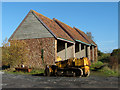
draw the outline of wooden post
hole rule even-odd
[[[84,57],[86,57],[86,45],[84,45]]]
[[[75,57],[75,44],[74,42],[73,49],[73,57]]]
[[[92,59],[94,63],[94,46],[92,46]]]
[[[97,45],[95,48],[95,61],[97,61]]]
[[[67,60],[67,43],[65,43],[65,60]]]
[[[80,58],[82,58],[81,53],[81,43],[79,43],[79,52]]]
[[[90,56],[91,58],[90,53],[90,46],[87,47],[87,53],[89,61],[91,59]]]
[[[53,61],[56,61],[57,59],[57,40],[55,40],[55,60]],[[54,63],[55,63],[56,62],[54,62]]]

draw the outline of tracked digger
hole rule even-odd
[[[45,70],[45,75],[48,76],[67,76],[82,77],[86,77],[90,75],[90,66],[91,64],[90,59],[89,61],[87,57],[79,58],[81,59],[76,58],[72,58],[65,60],[63,60],[59,57],[58,56],[56,62],[55,60],[55,65],[46,65]]]

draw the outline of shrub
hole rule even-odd
[[[110,59],[109,57],[110,61],[109,64],[111,68],[115,71],[119,70],[118,69],[118,64],[120,64],[120,49],[114,49],[111,54]]]
[[[117,69],[118,71],[118,57],[116,56],[110,56],[110,60],[109,65],[112,69],[116,71]]]
[[[40,70],[36,69],[34,69],[29,73],[33,74],[37,74],[44,73],[44,69],[38,69]]]
[[[113,70],[111,70],[107,65],[106,67],[104,67],[100,70],[98,71],[100,71],[107,75],[114,75],[118,73],[116,72]]]
[[[98,62],[92,63],[90,67],[91,67],[91,71],[92,70],[96,67],[100,67],[104,65],[105,64],[100,61],[96,61]]]
[[[97,50],[98,56],[102,56],[104,53],[99,50]]]
[[[120,49],[114,49],[111,54],[111,56],[116,56],[120,55]]]
[[[110,53],[104,53],[100,56],[98,56],[98,60],[104,63],[106,63],[110,62],[109,57],[110,57]]]

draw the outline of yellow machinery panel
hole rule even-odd
[[[75,59],[75,66],[89,66],[89,62],[87,58],[85,57],[82,59]]]
[[[84,64],[84,60],[80,59],[76,59],[75,62],[75,66],[83,66]]]
[[[83,58],[84,64],[84,66],[89,66],[89,62],[87,58],[85,57]]]
[[[54,62],[57,64],[55,65],[59,67],[57,68],[65,68],[67,65],[67,61],[66,60],[64,61]]]
[[[85,74],[86,74],[90,71],[90,67],[89,66],[85,66],[80,68],[84,69]]]
[[[58,56],[57,57],[56,63],[57,62],[62,61],[62,58]]]
[[[58,68],[62,68],[66,67],[67,63],[68,62],[64,61],[58,56],[56,62],[55,63],[57,67],[58,65]]]
[[[74,66],[73,63],[73,61],[74,63],[77,58],[71,58],[69,59],[68,60],[67,65],[70,67]]]

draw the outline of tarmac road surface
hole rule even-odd
[[[4,73],[2,76],[2,88],[118,88],[118,77],[106,77],[94,76],[90,76],[86,78],[87,77],[52,77],[40,76],[24,75],[10,74]]]

